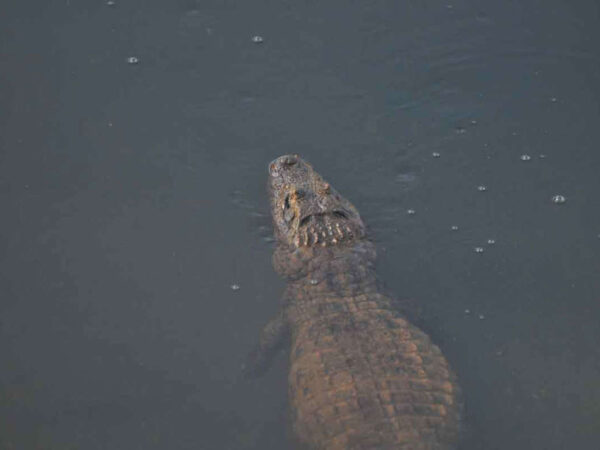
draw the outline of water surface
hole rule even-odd
[[[2,202],[0,278],[0,447],[8,449],[286,449],[286,358],[283,354],[264,378],[248,383],[239,381],[239,367],[263,323],[275,312],[283,285],[270,267],[270,221],[265,190],[268,161],[281,154],[299,152],[358,207],[379,247],[379,274],[389,290],[422,306],[422,325],[442,348],[460,377],[467,404],[464,449],[595,449],[600,438],[599,282],[600,254],[600,95],[599,7],[592,1],[450,2],[258,1],[61,1],[30,1],[6,6],[0,19],[0,194]],[[553,203],[554,195],[563,195],[565,203]]]

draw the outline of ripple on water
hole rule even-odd
[[[417,174],[410,172],[405,173],[400,173],[396,175],[395,180],[396,184],[402,191],[406,191],[414,189],[419,183],[419,177]]]

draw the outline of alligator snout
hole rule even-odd
[[[284,155],[277,158],[272,161],[269,165],[269,171],[272,176],[278,176],[282,169],[288,169],[297,164],[300,160],[299,156],[294,154],[295,155]]]

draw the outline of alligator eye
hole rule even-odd
[[[311,217],[311,215],[309,215],[301,219],[299,226],[301,227],[307,224]]]
[[[295,216],[295,214],[294,210],[290,209],[285,209],[283,213],[284,220],[289,223],[289,221],[290,223]]]

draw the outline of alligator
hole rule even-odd
[[[294,435],[302,448],[326,450],[454,449],[459,441],[462,401],[456,377],[442,353],[424,332],[409,322],[396,306],[396,302],[379,288],[374,269],[376,251],[357,209],[317,173],[312,166],[297,155],[283,155],[269,164],[269,190],[276,245],[273,256],[274,269],[288,281],[280,311],[262,330],[258,344],[245,365],[246,374],[256,376],[264,372],[279,349],[291,338],[288,384],[289,404]]]

